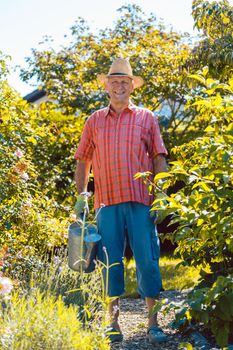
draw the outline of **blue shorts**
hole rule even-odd
[[[136,264],[136,270],[138,286],[138,291],[142,298],[149,297],[153,298],[157,297],[162,287],[161,277],[159,267],[160,246],[157,231],[154,223],[150,216],[150,206],[135,202],[127,202],[118,204],[107,206],[97,210],[97,224],[99,233],[102,238],[99,248],[98,259],[106,264],[106,257],[103,250],[105,246],[109,261],[109,265],[116,263],[117,264],[108,269],[108,279],[105,275],[105,289],[107,280],[108,288],[107,294],[111,297],[116,297],[124,294],[124,252],[127,232],[130,246],[132,250]]]

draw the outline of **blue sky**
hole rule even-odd
[[[116,21],[118,16],[117,9],[125,4],[134,3],[140,6],[146,14],[153,13],[158,18],[162,18],[165,24],[169,24],[177,31],[185,31],[192,34],[193,30],[193,22],[191,14],[191,10],[192,0],[106,0],[42,0],[38,1],[34,0],[0,0],[0,49],[3,53],[8,54],[12,57],[11,66],[20,65],[25,65],[25,57],[30,55],[32,48],[38,48],[38,43],[43,40],[43,36],[48,35],[53,37],[57,46],[64,43],[64,34],[69,34],[69,29],[79,16],[83,17],[89,24],[92,30],[96,30],[110,26]],[[17,71],[9,76],[9,80],[11,85],[23,95],[32,91],[34,88],[20,81]]]

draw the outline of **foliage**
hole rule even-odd
[[[0,224],[1,233],[0,245],[6,245],[18,250],[22,249],[26,252],[33,249],[42,253],[55,246],[59,246],[65,243],[66,239],[67,223],[70,207],[75,200],[72,196],[74,195],[74,188],[72,180],[74,164],[73,153],[81,133],[83,123],[82,119],[78,120],[75,116],[65,117],[51,105],[30,106],[9,87],[6,81],[2,80],[0,84],[0,121],[1,125],[0,140]]]
[[[183,342],[179,344],[178,349],[179,350],[195,350],[195,348],[193,348],[192,344],[188,343],[185,343]]]
[[[74,161],[73,156],[74,150],[77,145],[83,125],[83,120],[79,119],[75,116],[65,116],[56,110],[57,107],[51,104],[42,104],[39,106],[29,106],[25,101],[21,99],[8,87],[6,83],[3,83],[1,94],[4,102],[1,106],[1,138],[2,142],[7,141],[3,144],[14,149],[20,148],[37,170],[38,181],[44,184],[44,191],[50,198],[54,194],[61,202],[67,195],[67,188],[71,186]]]
[[[205,288],[193,293],[193,297],[198,304],[209,305],[204,314],[202,307],[197,310],[193,308],[194,304],[190,304],[191,311],[185,315],[189,321],[192,317],[208,326],[210,326],[216,337],[218,344],[225,345],[229,336],[230,328],[233,319],[231,312],[225,317],[223,312],[219,317],[213,309],[222,310],[226,309],[226,300],[232,296],[233,256],[233,224],[232,220],[233,186],[233,164],[232,160],[233,138],[233,126],[232,119],[233,103],[231,94],[226,95],[226,91],[233,93],[233,80],[229,79],[229,84],[213,83],[214,87],[211,92],[207,86],[203,91],[207,97],[200,96],[189,106],[196,109],[198,119],[208,123],[204,135],[172,150],[177,160],[172,162],[170,172],[163,175],[168,180],[162,186],[163,190],[177,181],[182,181],[184,185],[179,191],[168,196],[165,193],[154,201],[154,209],[165,210],[164,215],[173,213],[172,223],[179,222],[179,226],[173,235],[173,239],[178,245],[177,252],[187,265],[208,267],[209,272],[201,271],[201,282],[198,288]],[[200,80],[200,75],[195,75],[191,77]],[[202,294],[201,302],[195,299]],[[155,179],[155,184],[158,184],[158,179]],[[201,80],[205,81],[204,75]]]
[[[69,310],[71,314],[71,324],[79,330],[80,324],[73,316],[78,313],[85,319],[92,317],[90,308],[98,308],[102,301],[90,292],[89,281],[74,281],[73,274],[61,269],[61,265],[51,267],[36,259],[48,250],[66,243],[66,234],[74,192],[72,181],[74,150],[79,140],[85,117],[94,110],[106,105],[108,99],[95,79],[98,73],[107,72],[110,64],[116,56],[129,57],[135,74],[143,77],[147,83],[135,94],[134,101],[156,111],[164,104],[170,111],[170,118],[166,119],[167,113],[160,112],[167,127],[165,137],[168,146],[176,144],[171,155],[176,160],[172,162],[170,172],[157,175],[154,182],[155,189],[164,192],[154,201],[153,208],[174,216],[171,223],[179,223],[178,228],[170,238],[178,244],[177,252],[187,266],[192,268],[202,266],[200,285],[189,295],[186,306],[179,315],[182,325],[195,321],[201,322],[212,330],[219,345],[226,346],[232,324],[232,308],[226,308],[232,298],[233,253],[232,222],[233,185],[232,158],[233,130],[232,115],[233,108],[232,99],[233,81],[231,77],[232,61],[232,9],[227,1],[211,2],[196,0],[193,4],[193,14],[196,26],[204,31],[205,39],[197,45],[190,60],[190,48],[186,43],[186,38],[172,31],[168,32],[153,16],[146,18],[139,7],[135,5],[124,6],[119,10],[121,15],[113,29],[107,28],[94,35],[81,18],[71,29],[73,41],[58,52],[51,48],[41,51],[33,50],[33,58],[28,58],[29,70],[22,72],[22,77],[26,80],[34,76],[44,85],[50,99],[58,101],[56,106],[49,102],[38,107],[30,106],[13,91],[4,80],[7,73],[7,67],[4,56],[0,55],[0,121],[1,125],[0,142],[0,245],[6,245],[3,272],[14,280],[24,292],[32,291],[27,297],[16,293],[9,306],[8,313],[1,313],[4,319],[3,338],[6,349],[33,348],[40,348],[42,340],[62,350],[62,339],[54,340],[48,329],[60,329],[60,334],[67,333],[64,338],[74,342],[75,349],[77,339],[84,338],[89,345],[85,328],[78,336],[67,323]],[[168,196],[164,191],[170,186],[176,185],[177,181],[185,185],[176,193]],[[192,80],[187,80],[187,73],[180,67],[190,67],[191,61],[193,73],[197,67],[199,71],[191,76]],[[66,308],[58,295],[63,296],[67,304],[78,303],[80,308]],[[99,332],[94,341],[104,343]],[[76,290],[67,297],[67,291],[71,288]],[[34,288],[30,277],[33,271],[34,277]],[[185,109],[182,104],[188,99]],[[212,75],[222,82],[213,80]],[[44,325],[40,312],[46,321]],[[167,179],[164,185],[162,179]],[[19,345],[13,344],[17,340]]]
[[[57,300],[50,293],[44,294],[37,290],[33,290],[28,296],[18,293],[14,293],[10,301],[5,308],[5,310],[1,310],[3,322],[0,327],[1,336],[0,341],[2,349],[18,350],[23,349],[27,350],[40,349],[68,349],[73,350],[77,349],[82,350],[100,349],[105,350],[109,349],[107,342],[103,335],[103,330],[97,328],[91,332],[82,328],[82,324],[77,318],[77,307],[73,306],[66,307],[60,296]]]
[[[57,254],[53,256],[46,256],[41,259],[40,257],[33,255],[26,256],[21,253],[14,254],[11,252],[4,260],[2,268],[2,273],[13,281],[19,290],[28,294],[32,290],[38,290],[43,293],[49,293],[58,299],[60,295],[66,305],[74,304],[79,307],[79,311],[80,319],[84,319],[87,315],[85,311],[88,304],[89,312],[93,317],[95,313],[103,307],[103,302],[100,301],[99,296],[101,288],[101,279],[99,273],[82,275],[68,268],[67,259],[67,252]]]
[[[3,54],[1,50],[0,53],[0,80],[3,80],[7,75],[9,73],[8,62],[10,59],[10,57],[6,55]]]
[[[6,277],[0,281],[5,287],[8,297],[2,300],[0,294],[0,321],[1,349],[50,349],[50,342],[54,341],[54,349],[108,349],[104,330],[108,321],[106,312],[108,299],[101,293],[102,287],[102,268],[98,268],[95,274],[85,274],[72,271],[68,267],[66,253],[47,257],[42,260],[35,256],[23,256],[8,254],[4,251],[1,263],[3,272]],[[15,288],[10,296],[11,285],[4,281],[10,281],[9,277],[13,282]],[[83,336],[85,340],[85,346],[80,340]],[[64,336],[64,332],[68,332],[68,337]],[[69,318],[71,325],[67,325]]]
[[[210,76],[226,82],[232,74],[233,68],[233,57],[232,53],[233,49],[233,38],[232,34],[233,30],[233,8],[227,0],[216,1],[198,0],[193,0],[192,13],[194,20],[194,25],[198,30],[203,32],[203,38],[194,48],[191,56],[186,65],[193,71],[205,66],[209,66]]]
[[[188,304],[189,306],[186,312],[186,317],[189,313],[192,318],[193,318],[204,324],[211,329],[216,338],[217,343],[222,347],[226,346],[230,341],[229,337],[232,333],[233,325],[233,306],[232,302],[233,294],[233,275],[227,277],[219,276],[210,288],[205,288],[194,290],[189,297]]]
[[[184,64],[190,53],[190,49],[187,43],[188,39],[184,35],[180,35],[172,30],[168,31],[152,15],[147,18],[137,5],[126,5],[119,9],[120,16],[112,29],[106,28],[97,33],[93,34],[83,19],[79,19],[71,28],[72,41],[57,52],[50,47],[43,50],[32,50],[32,57],[27,59],[29,68],[20,74],[25,81],[35,76],[44,87],[50,99],[58,101],[60,107],[68,113],[76,111],[88,115],[95,110],[107,105],[107,96],[103,91],[103,87],[98,84],[96,78],[99,73],[107,73],[111,62],[118,56],[129,57],[134,73],[143,77],[146,83],[141,89],[136,92],[133,98],[136,104],[142,104],[154,111],[162,106],[165,108],[159,112],[164,123],[169,126],[172,122],[176,128],[176,119],[182,115],[185,119],[186,114],[183,110],[184,97],[187,91],[186,77],[179,68]]]
[[[0,300],[0,344],[1,349],[108,349],[107,341],[104,335],[106,299],[100,297],[101,279],[99,274],[83,276],[68,270],[66,256],[61,263],[57,255],[53,261],[52,251],[66,244],[66,234],[69,221],[69,212],[72,204],[74,191],[72,183],[72,176],[74,163],[73,154],[83,127],[83,119],[75,116],[64,116],[53,104],[49,103],[38,106],[29,106],[15,91],[10,88],[5,79],[7,69],[3,60],[0,81],[0,187],[0,259],[1,295],[9,294],[14,285],[15,290],[12,295]],[[49,252],[49,261],[41,259]]]
[[[189,324],[190,320],[196,320],[210,329],[214,335],[219,346],[223,347],[232,341],[233,313],[232,303],[233,293],[233,276],[224,277],[220,275],[210,288],[204,287],[206,288],[195,289],[190,292],[186,301],[179,307],[179,311],[176,315],[175,325],[181,330],[184,330]]]
[[[44,185],[47,190],[47,194],[50,198],[54,196],[59,203],[63,203],[65,199],[69,202],[69,198],[74,192],[73,182],[74,162],[74,152],[77,146],[80,137],[84,122],[82,118],[77,118],[75,115],[65,116],[61,113],[55,110],[56,106],[43,104],[39,106],[38,114],[41,116],[37,123],[47,131],[43,138],[39,138],[34,148],[34,162],[40,170],[39,181],[44,184]]]
[[[173,151],[177,159],[172,165],[170,173],[174,175],[175,181],[181,180],[185,183],[185,187],[177,193],[172,195],[167,199],[169,203],[168,207],[170,212],[176,212],[180,225],[175,236],[175,240],[185,242],[185,246],[177,248],[186,262],[191,262],[192,265],[205,264],[210,264],[213,270],[221,268],[222,262],[224,266],[231,267],[231,255],[233,251],[233,244],[231,235],[232,229],[232,154],[233,132],[232,115],[232,101],[230,96],[222,98],[219,92],[205,99],[201,98],[193,104],[199,113],[198,118],[205,121],[209,119],[209,125],[205,130],[204,136],[192,141],[187,144],[174,148]],[[228,85],[228,89],[232,89],[232,85]],[[221,260],[219,262],[213,261],[217,259]],[[221,84],[217,88],[222,89]]]

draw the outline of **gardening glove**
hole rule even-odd
[[[74,211],[76,215],[78,221],[79,220],[83,220],[84,214],[85,212],[86,219],[89,213],[88,198],[90,195],[90,193],[88,192],[82,192],[82,193],[78,195],[74,208]]]

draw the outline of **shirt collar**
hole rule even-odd
[[[130,99],[128,106],[125,108],[128,109],[133,112],[134,111],[136,107],[132,102]],[[105,109],[104,114],[105,117],[110,114],[111,107],[110,103]]]

